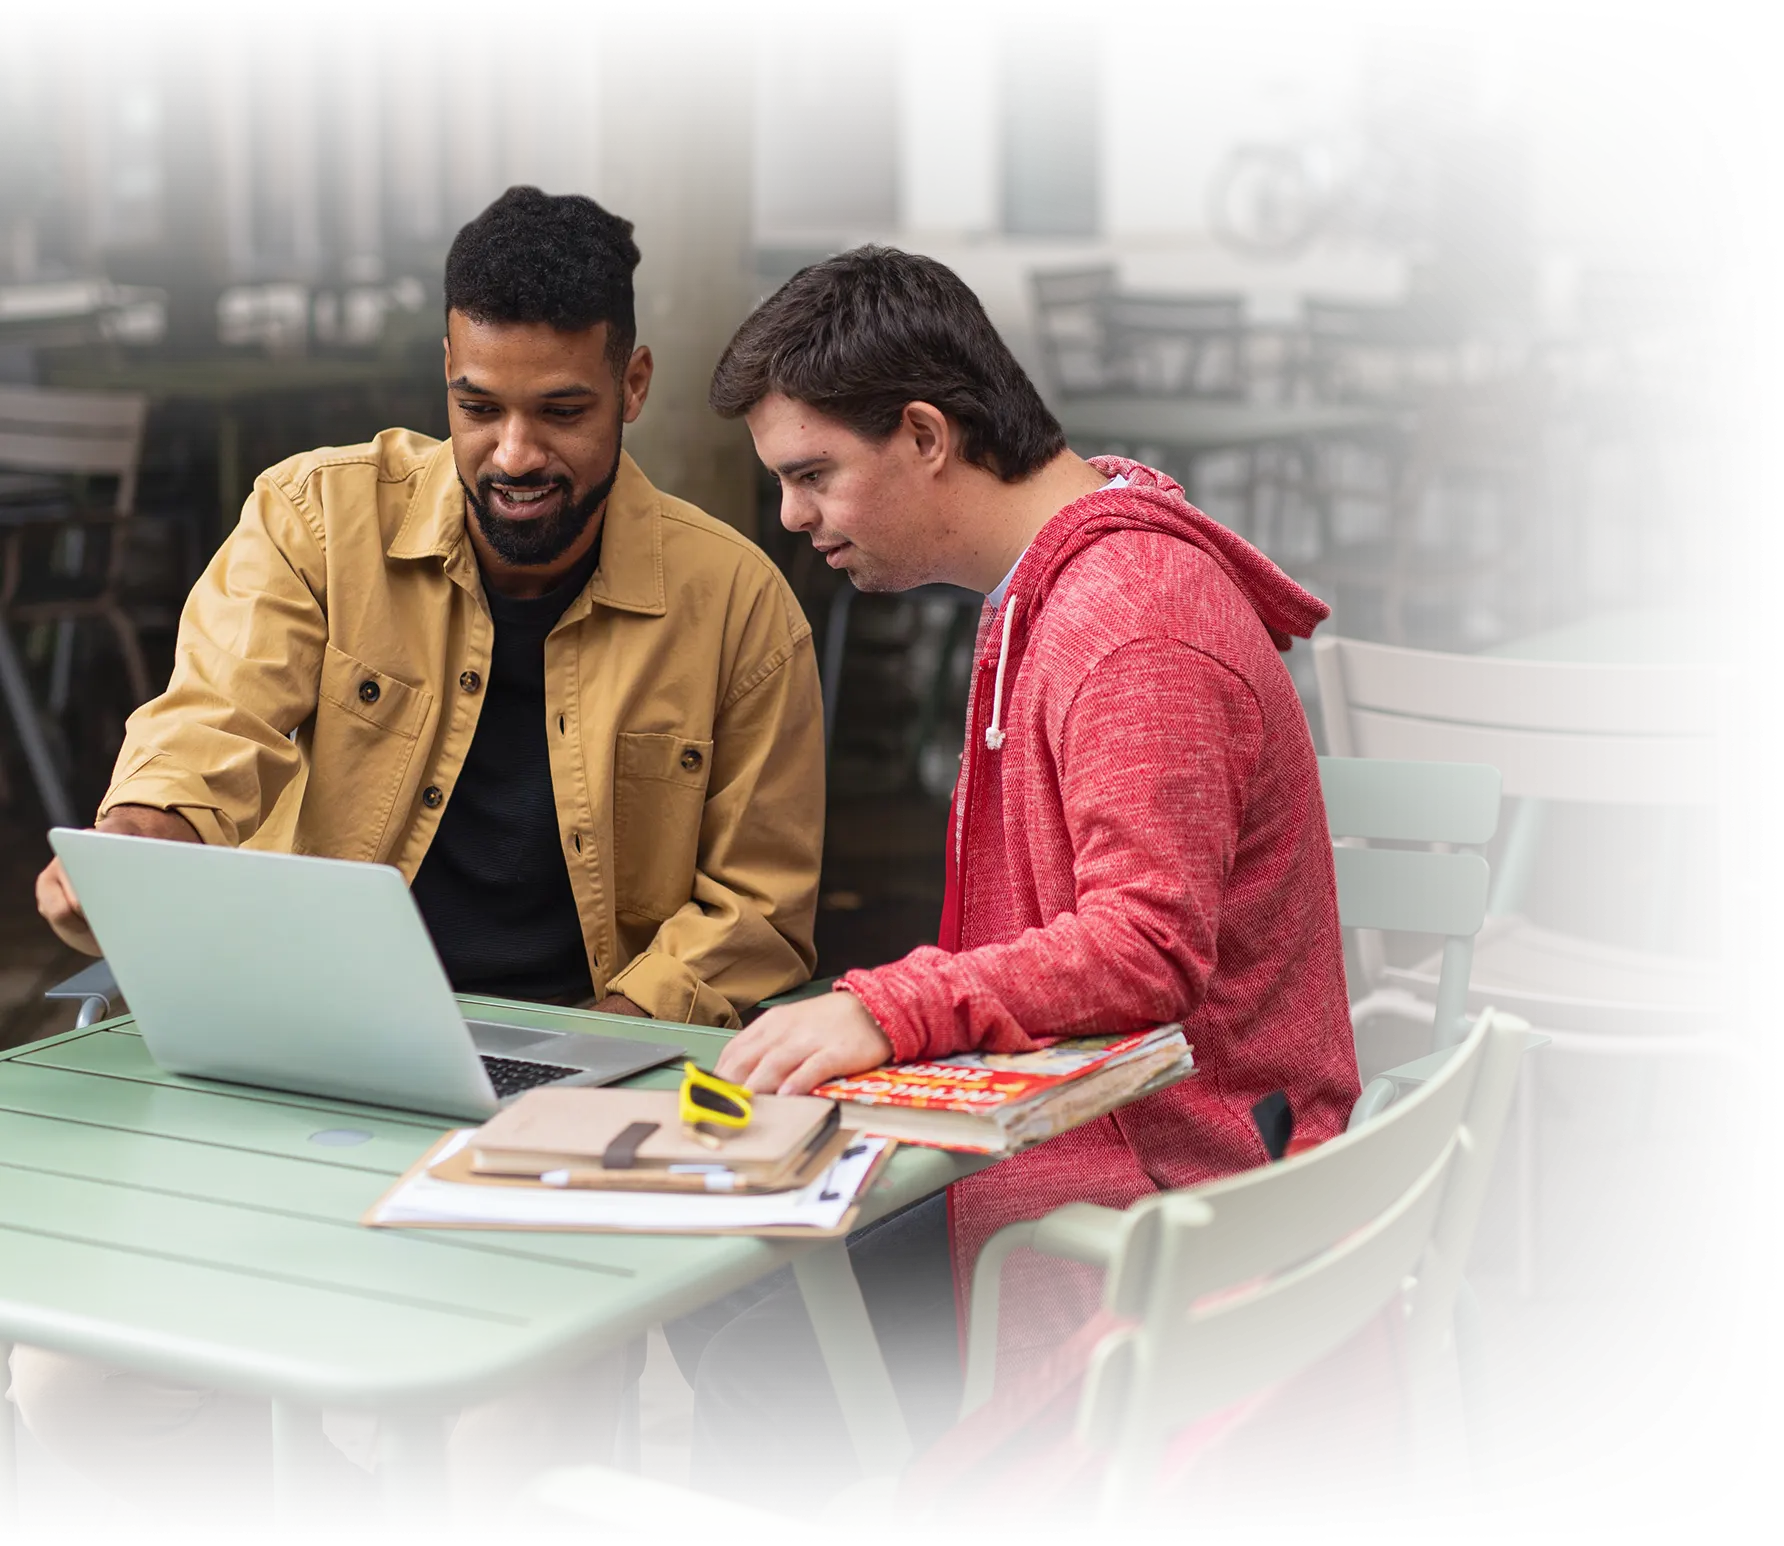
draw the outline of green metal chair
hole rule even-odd
[[[1488,1011],[1421,1088],[1361,1128],[1294,1158],[1193,1191],[1159,1193],[1123,1211],[1079,1203],[998,1231],[979,1259],[972,1288],[964,1410],[972,1410],[990,1394],[997,1327],[997,1289],[1004,1259],[1021,1247],[1105,1268],[1107,1307],[1141,1322],[1110,1334],[1098,1350],[1077,1418],[1083,1442],[1111,1454],[1089,1537],[1097,1542],[1142,1540],[1149,1489],[1163,1434],[1309,1365],[1357,1330],[1409,1279],[1416,1279],[1408,1311],[1409,1368],[1416,1412],[1423,1413],[1526,1044],[1523,1021]],[[897,1476],[874,1476],[837,1495],[818,1527],[594,1466],[549,1470],[522,1488],[507,1518],[507,1541],[536,1541],[547,1510],[595,1519],[671,1541],[842,1541],[885,1540]],[[1203,1296],[1264,1277],[1264,1289],[1202,1308]]]

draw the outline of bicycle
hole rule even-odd
[[[1208,226],[1220,245],[1245,257],[1297,257],[1323,232],[1336,229],[1401,245],[1428,240],[1436,212],[1436,161],[1433,154],[1433,129],[1443,104],[1416,71],[1402,70],[1380,81],[1360,98],[1349,91],[1318,91],[1304,74],[1264,75],[1257,92],[1283,112],[1287,130],[1283,139],[1240,139],[1229,145],[1208,183]]]

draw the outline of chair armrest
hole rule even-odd
[[[81,1006],[75,1028],[82,1028],[111,1015],[113,1003],[121,999],[120,990],[108,962],[102,958],[45,991],[44,998],[52,1000],[81,1000]]]
[[[656,1541],[860,1541],[860,1535],[848,1535],[736,1503],[598,1466],[561,1466],[533,1477],[516,1495],[501,1529],[502,1541],[539,1541],[541,1520],[547,1510],[606,1523]]]
[[[1107,1269],[1114,1263],[1126,1234],[1129,1212],[1087,1203],[1069,1203],[1038,1220],[1010,1225],[994,1234],[981,1251],[974,1268],[969,1310],[968,1349],[961,1414],[962,1418],[990,1399],[995,1377],[1001,1278],[1004,1265],[1011,1252],[1022,1248]]]
[[[1384,1111],[1434,1077],[1454,1054],[1455,1047],[1447,1047],[1378,1074],[1363,1090],[1353,1107],[1346,1130],[1353,1130]],[[1493,1010],[1495,1022],[1504,1028],[1525,1033],[1529,1039],[1526,1045],[1532,1048],[1546,1044],[1550,1038],[1531,1031],[1527,1022],[1516,1016]]]

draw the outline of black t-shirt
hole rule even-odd
[[[411,891],[455,990],[545,1002],[578,1003],[592,995],[590,970],[569,876],[549,763],[544,654],[545,638],[599,565],[599,540],[592,554],[559,586],[539,598],[507,599],[484,587],[495,630],[484,696],[474,739]]]

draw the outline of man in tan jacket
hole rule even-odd
[[[809,630],[784,580],[754,545],[696,508],[657,491],[621,449],[622,428],[643,410],[653,368],[649,348],[635,347],[632,227],[587,199],[514,188],[458,234],[445,270],[450,443],[392,429],[366,445],[305,453],[266,471],[184,609],[169,689],[134,714],[97,824],[102,830],[392,863],[404,873],[455,988],[735,1028],[738,1010],[809,978],[824,802],[821,706]],[[158,1382],[22,1347],[14,1356],[13,1393],[34,1433],[58,1454],[138,1498],[186,1510],[196,1498],[249,1504],[270,1456],[265,1403]],[[466,1415],[452,1436],[460,1498],[495,1498],[525,1469],[605,1456],[620,1393],[641,1364],[636,1347]],[[65,941],[98,951],[65,873],[55,862],[38,878],[38,908]]]

